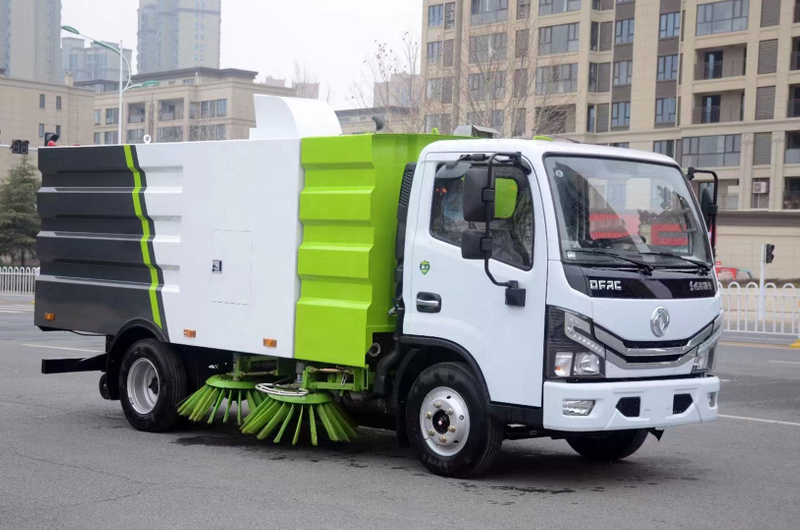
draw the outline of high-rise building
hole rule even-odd
[[[221,0],[140,0],[139,14],[138,51],[138,73],[160,72],[202,67],[218,69],[220,64]]]
[[[561,135],[586,143],[613,145],[663,153],[675,158],[685,168],[692,166],[715,169],[720,179],[720,260],[733,266],[757,270],[760,245],[768,238],[788,237],[794,247],[800,240],[800,0],[424,0],[422,43],[422,72],[426,79],[426,129],[435,126],[446,132],[466,122],[495,127],[505,135],[529,138],[534,134]],[[697,176],[694,187],[708,186],[708,176]]]
[[[64,74],[72,74],[75,84],[82,84],[88,82],[100,82],[117,85],[119,81],[120,56],[116,52],[92,42],[87,48],[85,39],[79,38],[67,37],[62,39],[62,66]],[[122,49],[126,59],[131,62],[132,51],[128,49]],[[118,44],[112,43],[106,43],[110,46],[116,48]],[[128,76],[126,71],[123,76]]]
[[[60,33],[61,17],[61,0],[0,0],[0,69],[4,69],[8,77],[48,83],[61,83]]]

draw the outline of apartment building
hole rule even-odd
[[[458,123],[483,121],[510,136],[529,137],[533,134],[563,135],[587,143],[612,145],[665,153],[683,165],[716,169],[721,180],[720,259],[727,264],[757,270],[761,243],[769,239],[785,254],[773,267],[783,277],[799,277],[800,250],[800,0],[424,0],[422,66],[428,85],[428,123],[446,130]],[[695,187],[708,185],[698,178]]]
[[[61,21],[61,0],[0,0],[0,69],[4,69],[8,77],[44,83],[61,83],[60,31]]]
[[[146,134],[156,143],[172,142],[247,139],[251,128],[255,126],[254,94],[294,97],[297,93],[296,89],[274,84],[260,84],[254,82],[258,72],[234,69],[217,70],[205,68],[198,68],[151,74],[139,74],[132,79],[134,84],[154,81],[160,84],[155,87],[130,90],[124,94],[123,116],[119,116],[118,93],[98,93],[94,101],[94,144],[118,144],[119,119],[123,122],[123,143],[133,144],[143,143]]]
[[[169,71],[200,67],[218,69],[220,65],[221,0],[140,0],[138,15],[138,70],[140,74]]]
[[[76,84],[83,84],[90,83],[94,85],[101,84],[113,85],[118,91],[120,60],[120,56],[116,52],[92,42],[87,47],[87,42],[84,38],[66,37],[61,40],[62,70],[64,75],[71,75]],[[130,65],[132,60],[132,50],[123,47],[123,52]],[[116,43],[106,43],[115,48],[119,45]]]
[[[0,72],[0,144],[7,144],[16,139],[29,141],[31,148],[43,145],[45,132],[53,132],[61,136],[60,145],[80,144],[85,145],[92,143],[93,135],[92,112],[94,101],[94,94],[90,91],[61,84],[40,83],[6,77]],[[0,180],[5,178],[8,170],[19,161],[18,156],[11,155],[8,149],[0,149]],[[32,150],[30,154],[35,165],[37,152]]]

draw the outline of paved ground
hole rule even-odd
[[[59,333],[43,334],[31,326],[32,306],[24,300],[0,299],[0,528],[225,528],[229,527],[300,528],[590,528],[594,529],[653,528],[797,528],[800,505],[800,352],[763,341],[747,345],[752,336],[726,337],[717,371],[724,380],[720,401],[723,417],[714,424],[669,430],[659,444],[651,437],[640,452],[621,464],[592,464],[573,454],[565,442],[543,440],[508,442],[494,470],[482,480],[446,480],[427,473],[407,450],[395,449],[392,434],[364,429],[358,443],[320,449],[257,443],[229,428],[200,428],[162,435],[139,433],[128,426],[117,403],[104,401],[97,394],[97,374],[39,375],[41,358],[83,356],[102,347],[100,340]]]

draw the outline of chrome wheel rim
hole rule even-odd
[[[470,432],[470,415],[466,402],[459,393],[449,387],[437,387],[427,394],[420,409],[420,424],[423,438],[430,449],[440,456],[452,456],[460,452],[466,443]]]
[[[154,409],[157,402],[160,389],[160,380],[159,375],[152,362],[145,358],[140,358],[135,361],[128,372],[127,385],[128,398],[132,406],[136,412],[142,415],[149,414]]]

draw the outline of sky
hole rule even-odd
[[[351,100],[353,84],[363,78],[364,60],[378,41],[400,49],[404,33],[419,34],[422,22],[422,0],[222,0],[222,22],[221,67],[259,71],[259,79],[269,76],[290,80],[294,77],[295,63],[316,74],[322,84],[322,97],[330,90],[330,102],[338,109],[359,106]],[[138,0],[62,0],[62,25],[72,26],[95,39],[115,42],[122,40],[126,48],[136,49]]]

